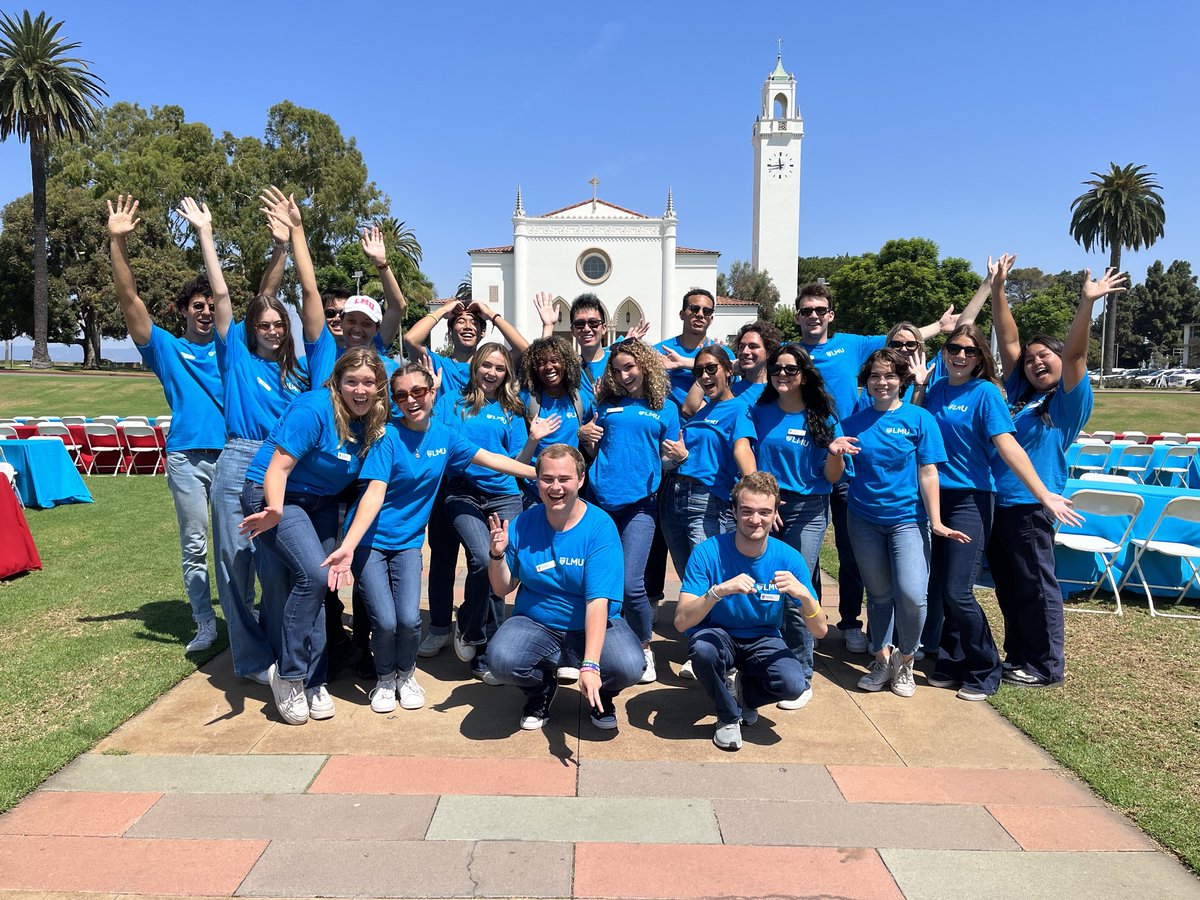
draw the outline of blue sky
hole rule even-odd
[[[594,173],[603,199],[652,215],[662,214],[668,185],[674,189],[681,245],[719,249],[722,269],[751,253],[752,128],[762,83],[775,64],[776,36],[783,36],[783,65],[795,74],[806,133],[802,147],[801,254],[810,256],[876,250],[887,238],[923,235],[982,271],[986,255],[1015,250],[1019,263],[1053,271],[1105,264],[1102,254],[1085,255],[1067,234],[1070,204],[1090,172],[1125,163],[1144,163],[1159,177],[1167,205],[1166,236],[1150,251],[1125,256],[1136,281],[1155,258],[1200,260],[1200,172],[1195,90],[1200,82],[1200,6],[1186,2],[1093,3],[786,3],[424,4],[96,3],[92,0],[46,6],[106,82],[112,100],[182,105],[188,117],[221,131],[262,136],[267,109],[282,98],[327,112],[358,142],[371,174],[424,246],[427,272],[445,296],[468,270],[467,248],[511,243],[512,200],[519,182],[530,215],[589,198]],[[27,148],[12,139],[0,146],[0,203],[29,191]]]

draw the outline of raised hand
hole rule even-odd
[[[952,303],[937,321],[941,332],[947,334],[953,331],[957,324],[959,316],[954,311],[954,306]]]
[[[184,197],[176,213],[186,220],[196,232],[211,228],[212,222],[212,215],[205,203],[198,204],[192,197]]]
[[[664,367],[668,371],[676,369],[691,368],[692,361],[682,356],[675,351],[669,348],[660,349],[660,358],[662,359]]]
[[[464,302],[457,298],[452,298],[443,304],[439,311],[444,318],[460,309],[467,310],[468,306]]]
[[[599,442],[603,436],[605,430],[598,423],[598,412],[593,411],[592,417],[588,422],[581,424],[578,430],[578,436],[580,441],[590,444],[595,444]]]
[[[384,268],[387,264],[387,252],[381,231],[378,226],[374,225],[369,228],[364,227],[360,241],[361,248],[371,263],[378,268]]]
[[[910,360],[910,365],[912,373],[915,386],[925,386],[932,370],[932,369],[927,363],[925,349],[922,343],[913,353]]]
[[[861,450],[858,446],[858,438],[854,437],[840,436],[831,441],[827,449],[830,454],[837,456],[857,454]]]
[[[136,215],[140,203],[130,195],[119,194],[117,200],[116,208],[111,200],[106,201],[109,213],[107,227],[111,238],[124,237],[133,232],[141,220]]]
[[[276,215],[288,223],[290,228],[300,227],[303,223],[301,213],[293,195],[284,195],[282,191],[272,184],[260,193],[260,201],[265,205],[264,213],[269,209],[274,210]]]
[[[555,304],[555,299],[552,294],[545,292],[539,292],[534,299],[534,304],[541,322],[545,325],[553,325],[559,322],[560,315],[560,310]]]
[[[287,244],[290,239],[290,226],[288,221],[276,214],[273,210],[265,208],[261,210],[266,216],[269,231],[273,242],[277,245],[281,246]]]
[[[557,431],[562,423],[562,419],[557,413],[548,417],[541,417],[537,418],[530,424],[529,431],[529,438],[540,441]]]
[[[649,333],[650,327],[649,321],[642,317],[626,334],[626,339],[634,339],[641,340]]]
[[[506,551],[508,543],[508,520],[502,520],[498,514],[493,513],[488,516],[488,524],[490,535],[490,551],[492,555],[499,555]]]
[[[1104,297],[1109,293],[1125,292],[1128,279],[1126,275],[1118,272],[1113,268],[1109,267],[1102,278],[1095,280],[1091,279],[1090,269],[1085,269],[1085,279],[1081,291],[1081,300],[1093,302]]]

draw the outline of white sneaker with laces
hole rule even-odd
[[[915,692],[915,682],[913,674],[913,663],[916,658],[904,661],[902,652],[894,651],[890,658],[892,665],[892,677],[890,687],[893,693],[902,697],[912,697]]]
[[[378,678],[377,684],[370,694],[370,705],[373,712],[384,714],[392,712],[396,709],[397,672],[393,672]]]
[[[279,676],[276,665],[272,664],[268,670],[268,677],[277,709],[283,720],[288,724],[303,725],[309,720],[310,712],[302,679],[284,679]]]
[[[217,638],[217,631],[215,619],[211,619],[197,624],[197,631],[195,637],[186,645],[185,652],[189,653],[209,650]]]
[[[888,686],[892,678],[892,667],[891,656],[882,660],[878,657],[873,658],[869,670],[858,680],[857,685],[860,690],[872,692],[878,692]]]
[[[396,674],[400,706],[404,709],[408,710],[419,709],[425,705],[425,692],[415,679],[415,669]]]
[[[417,651],[417,655],[423,658],[427,658],[437,656],[439,652],[451,643],[452,638],[450,634],[440,634],[428,633],[420,644]]]
[[[309,718],[320,720],[332,718],[335,714],[336,710],[333,700],[325,684],[304,690],[309,709]]]
[[[453,644],[455,652],[460,661],[465,662],[469,662],[474,659],[476,652],[476,646],[463,641],[457,625],[455,625],[453,635]]]
[[[640,684],[648,684],[656,682],[657,676],[654,657],[651,649],[648,647],[643,649],[646,667],[638,682]]]
[[[801,709],[808,705],[813,695],[813,690],[810,685],[799,697],[789,700],[781,700],[776,703],[776,708],[789,711]]]

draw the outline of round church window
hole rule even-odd
[[[604,251],[597,249],[591,249],[584,252],[579,258],[577,265],[577,272],[582,279],[591,284],[598,284],[603,282],[608,278],[611,271],[611,260]]]

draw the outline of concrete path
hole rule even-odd
[[[266,688],[233,678],[224,653],[53,778],[0,820],[0,900],[78,895],[223,897],[552,898],[850,897],[873,898],[1200,898],[1200,882],[984,704],[964,702],[919,680],[913,699],[856,691],[867,657],[849,656],[836,635],[821,642],[813,702],[799,712],[765,708],[737,754],[714,748],[712,706],[698,685],[677,676],[686,648],[668,623],[673,606],[666,604],[654,644],[660,682],[622,693],[618,734],[592,727],[573,688],[560,690],[544,732],[518,730],[522,698],[517,690],[474,682],[450,650],[418,665],[427,707],[378,716],[366,704],[371,683],[347,677],[330,686],[338,704],[336,717],[294,728],[280,722]]]

